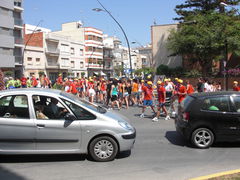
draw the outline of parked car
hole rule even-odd
[[[176,130],[179,132],[197,148],[207,148],[211,146],[214,142],[221,141],[240,141],[240,93],[236,92],[213,92],[211,93],[198,93],[187,96],[183,102],[179,105],[178,112],[175,122]]]
[[[42,154],[85,153],[89,154],[95,161],[109,161],[114,159],[119,152],[124,151],[130,151],[134,144],[136,135],[135,128],[130,125],[126,120],[126,118],[102,107],[79,99],[78,97],[61,91],[56,90],[36,88],[28,89],[20,89],[1,91],[0,94],[0,154]]]

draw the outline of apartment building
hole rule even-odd
[[[1,0],[0,3],[0,68],[4,71],[11,71],[13,76],[15,76],[20,77],[22,73],[23,69],[23,58],[22,54],[24,46],[23,39],[23,25],[22,14],[24,9],[23,8],[23,0]]]
[[[157,67],[162,64],[168,66],[171,68],[182,66],[182,57],[180,56],[171,56],[170,57],[171,53],[166,47],[168,38],[171,30],[173,29],[177,29],[178,24],[171,24],[167,25],[155,25],[151,26],[152,52],[152,59],[153,57],[152,67],[158,68]]]
[[[56,31],[55,33],[69,36],[73,39],[77,40],[83,43],[85,46],[84,50],[85,60],[84,62],[80,62],[80,67],[84,67],[85,71],[88,76],[92,76],[95,74],[99,74],[103,69],[103,33],[102,31],[92,27],[83,27],[83,24],[80,22],[68,22],[70,23],[66,23],[62,24],[62,30],[60,31]]]
[[[35,26],[26,25],[25,28],[31,34],[26,34],[25,37],[26,48],[24,54],[24,59],[25,75],[29,76],[33,75],[38,76],[40,72],[43,72],[49,76],[50,80],[55,81],[59,73],[63,74],[63,77],[71,76],[74,77],[79,77],[86,73],[84,65],[84,47],[85,47],[83,43],[68,36],[53,32],[48,29],[39,27],[38,29],[43,32],[37,32]],[[35,29],[35,32],[31,30],[31,29]]]

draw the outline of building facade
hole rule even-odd
[[[62,30],[60,31],[56,31],[55,33],[69,36],[73,39],[79,42],[81,42],[85,45],[84,52],[85,57],[84,64],[80,66],[82,67],[82,66],[87,69],[85,70],[87,76],[91,76],[96,75],[102,72],[103,68],[103,33],[102,31],[92,27],[83,27],[83,24],[80,22],[68,22],[70,23],[66,23],[62,24]]]
[[[0,3],[0,68],[4,71],[11,71],[13,76],[20,77],[22,74],[23,68],[22,70],[23,64],[23,50],[24,46],[23,39],[23,25],[22,14],[24,9],[23,8],[23,0],[1,0]]]
[[[173,29],[177,29],[178,25],[176,24],[171,24],[167,25],[157,25],[151,26],[152,53],[153,62],[152,63],[153,67],[157,68],[161,64],[169,66],[171,68],[182,66],[182,57],[180,56],[171,56],[170,57],[171,53],[166,47],[168,38],[171,30]]]
[[[55,81],[59,73],[63,74],[64,77],[70,77],[68,76],[77,77],[84,76],[86,73],[86,69],[84,65],[84,51],[85,45],[80,41],[74,40],[69,36],[63,35],[58,33],[52,32],[50,30],[43,28],[39,28],[44,32],[35,32],[31,31],[28,25],[24,26],[29,30],[30,34],[25,34],[25,42],[24,61],[25,75],[28,76],[34,75],[38,77],[41,72],[49,76],[50,80]]]

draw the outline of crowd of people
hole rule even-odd
[[[185,82],[181,79],[177,78],[173,79],[168,78],[160,79],[154,81],[151,75],[144,79],[137,78],[135,79],[124,78],[118,79],[114,78],[108,79],[104,79],[104,77],[95,77],[97,76],[86,78],[63,78],[60,73],[54,84],[52,84],[48,77],[44,75],[39,78],[35,78],[35,75],[27,79],[24,75],[22,78],[18,79],[9,78],[6,83],[6,89],[21,88],[27,88],[31,87],[36,88],[52,88],[62,90],[75,95],[81,98],[87,98],[91,104],[92,102],[101,103],[111,109],[116,109],[129,108],[129,106],[138,106],[142,107],[142,112],[140,116],[141,118],[145,118],[145,111],[146,107],[150,107],[154,114],[152,121],[158,121],[161,110],[165,115],[165,120],[170,120],[170,113],[175,114],[174,103],[175,101],[182,102],[187,95],[196,92],[208,92],[221,91],[222,87],[220,82],[216,83],[211,81],[206,78],[199,78],[197,83],[193,86],[187,79]],[[233,81],[233,91],[240,91],[240,87],[237,81]],[[166,103],[169,103],[170,107],[170,111],[167,110]]]

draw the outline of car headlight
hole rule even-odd
[[[118,121],[119,125],[125,129],[130,130],[132,130],[133,129],[131,125],[127,122],[123,121]]]

